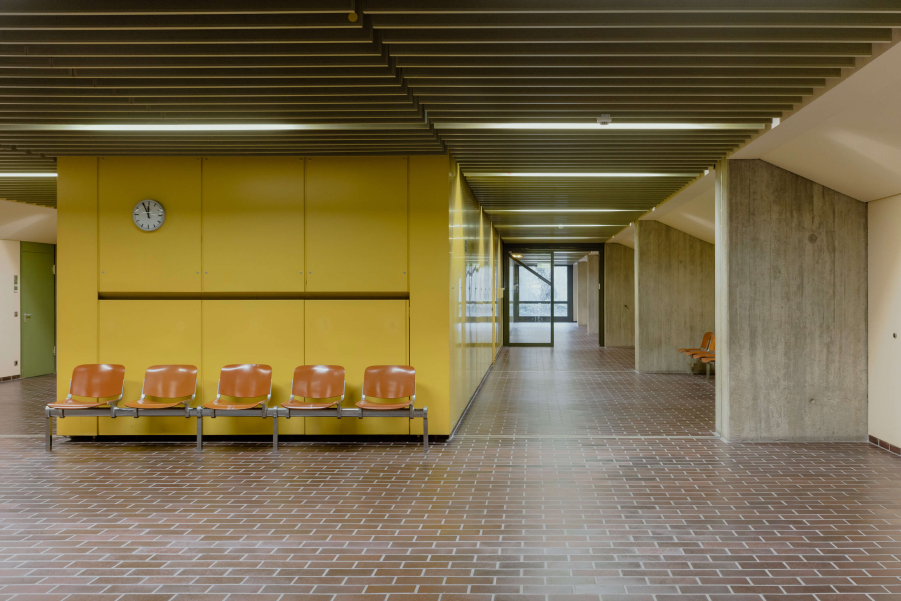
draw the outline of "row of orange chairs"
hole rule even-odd
[[[67,411],[74,410],[81,413],[106,406],[110,408],[110,415],[115,417],[120,407],[125,407],[137,418],[142,410],[146,415],[161,414],[171,415],[174,408],[182,407],[185,417],[234,413],[257,409],[262,417],[274,417],[273,447],[277,449],[277,417],[290,417],[293,410],[324,415],[342,416],[341,402],[345,399],[345,367],[330,365],[305,365],[294,369],[290,399],[281,404],[282,411],[267,409],[272,393],[272,367],[261,364],[235,364],[222,367],[215,397],[197,408],[192,408],[197,386],[197,367],[192,365],[159,365],[150,367],[145,373],[140,398],[119,404],[124,394],[125,367],[117,364],[86,364],[74,368],[67,396],[63,401],[47,404],[47,417],[65,417]],[[359,417],[376,412],[386,416],[423,417],[423,443],[427,449],[427,407],[415,411],[416,385],[414,367],[399,365],[379,365],[365,368],[361,399],[357,404]],[[198,448],[202,447],[202,430],[198,421]],[[48,450],[52,448],[50,426],[48,422]],[[378,399],[391,402],[373,402],[370,398]]]
[[[271,400],[272,368],[267,364],[234,364],[223,367],[220,374],[216,398],[205,403],[202,407],[218,410],[235,410],[256,407]],[[84,409],[106,405],[116,396],[121,400],[124,390],[125,366],[113,364],[90,364],[77,366],[73,373],[67,398],[48,407],[67,410]],[[197,367],[192,365],[160,365],[150,367],[145,374],[140,399],[126,402],[122,406],[140,409],[162,409],[169,408],[194,400],[196,393]],[[293,409],[322,409],[332,407],[344,400],[345,391],[345,367],[331,365],[306,365],[295,368],[290,399],[281,406]],[[355,406],[371,410],[393,410],[406,408],[415,402],[415,369],[409,366],[383,365],[365,368],[362,398]],[[409,399],[396,403],[379,403],[366,400],[367,396],[388,400]],[[252,402],[237,402],[222,401],[223,396],[239,399],[258,399]],[[332,400],[325,403],[302,402],[304,398]],[[94,400],[76,400],[75,396]]]
[[[699,360],[705,364],[707,373],[706,378],[709,382],[710,366],[715,364],[715,356],[716,338],[713,332],[706,332],[703,337],[700,348],[687,348],[679,349],[679,352],[687,355],[694,360]]]

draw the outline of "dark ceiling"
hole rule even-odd
[[[478,199],[507,238],[568,237],[601,240],[667,197],[779,117],[872,52],[872,44],[890,42],[893,27],[901,26],[901,0],[308,0],[6,0],[0,4],[0,172],[55,171],[55,156],[67,155],[204,154],[402,154],[450,152],[461,165]],[[260,124],[318,125],[322,128],[267,131],[76,131],[71,125]],[[50,178],[0,178],[0,197],[55,206],[55,182]],[[610,114],[615,124],[706,124],[710,129],[613,129],[595,124],[600,114]],[[509,177],[486,173],[627,173],[618,177]],[[493,212],[525,209],[555,210],[544,213]]]

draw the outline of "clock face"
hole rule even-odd
[[[161,204],[154,200],[142,200],[134,207],[133,214],[133,219],[136,226],[143,231],[154,231],[158,229],[163,225],[166,215],[165,210]]]

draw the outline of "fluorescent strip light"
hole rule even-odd
[[[537,240],[593,240],[602,239],[602,237],[596,236],[584,236],[580,237],[564,236],[538,236],[534,237],[504,237],[503,239],[508,241]]]
[[[596,123],[517,123],[513,122],[493,123],[465,122],[434,123],[435,129],[522,129],[545,130],[731,130],[764,129],[767,125],[759,123],[612,123],[608,125],[602,125]]]
[[[274,123],[244,124],[236,123],[234,124],[0,124],[0,131],[90,131],[113,132],[208,132],[320,130],[383,130],[406,129],[427,129],[426,124],[410,123],[347,123],[325,124],[282,124]]]
[[[622,225],[608,224],[493,224],[498,228],[566,228],[579,227],[588,228],[611,227],[622,227]]]
[[[647,209],[514,209],[505,210],[501,209],[484,210],[484,212],[488,214],[525,213],[593,213],[616,212],[639,212],[644,213]]]
[[[645,173],[627,172],[623,173],[611,172],[575,172],[571,173],[561,172],[527,172],[515,173],[493,172],[467,172],[463,175],[467,177],[537,177],[560,178],[594,178],[617,177],[631,178],[646,177],[696,177],[698,173]]]
[[[57,177],[56,173],[39,172],[25,173],[18,173],[0,172],[0,178],[42,178]]]

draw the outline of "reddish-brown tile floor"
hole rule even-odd
[[[868,444],[731,444],[704,438],[602,438],[583,428],[588,392],[570,410],[571,427],[585,436],[533,435],[486,438],[464,433],[424,455],[416,444],[289,443],[273,454],[265,444],[217,443],[198,455],[189,444],[76,443],[59,440],[53,453],[44,453],[41,438],[0,438],[0,600],[134,601],[361,600],[502,601],[506,599],[624,601],[851,601],[901,598],[901,459]],[[512,397],[504,413],[530,435],[535,430],[531,419],[516,415]],[[484,387],[471,412],[500,401]],[[624,391],[622,403],[598,402],[598,410],[612,412],[630,401]],[[545,411],[537,394],[520,411]],[[594,373],[596,389],[615,386]],[[515,364],[522,349],[513,349],[506,362]],[[629,385],[641,393],[642,378]],[[637,404],[666,395],[658,391]],[[566,403],[562,394],[547,403]],[[620,379],[628,372],[611,370]]]

